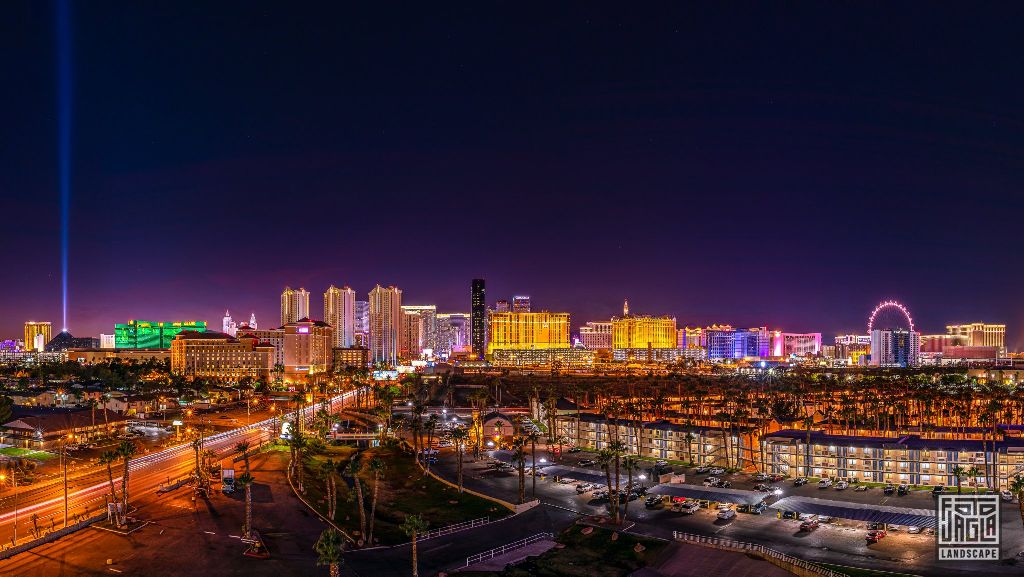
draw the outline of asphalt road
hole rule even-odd
[[[30,537],[35,514],[35,523],[41,530],[63,527],[64,510],[63,485],[61,479],[52,479],[39,485],[20,488],[16,497],[12,492],[0,499],[0,542],[6,547],[12,544],[16,516],[19,544]],[[190,442],[147,454],[132,460],[130,466],[129,497],[152,491],[170,481],[187,476],[194,467],[194,454]],[[74,523],[75,514],[92,515],[104,508],[109,494],[109,482],[106,469],[97,467],[69,476],[67,506],[69,523]],[[241,427],[210,435],[205,438],[205,448],[212,450],[222,458],[230,456],[236,444],[244,440],[256,445],[270,439],[270,420],[265,420]],[[333,398],[332,409],[337,409],[355,398],[353,392]],[[114,482],[119,492],[122,466],[114,468]],[[307,419],[318,409],[318,405],[305,408]]]
[[[209,499],[191,502],[192,491],[186,486],[167,493],[138,493],[139,516],[151,522],[133,534],[125,536],[94,528],[88,528],[0,563],[0,574],[12,577],[47,577],[144,575],[148,577],[206,575],[236,575],[250,577],[278,577],[327,574],[326,568],[316,566],[317,556],[312,547],[325,525],[292,495],[285,476],[288,454],[279,450],[254,455],[251,460],[252,473],[256,481],[253,487],[253,525],[261,532],[271,554],[268,560],[250,558],[242,555],[246,547],[239,539],[244,516],[244,498],[241,492],[229,496],[215,493]]]

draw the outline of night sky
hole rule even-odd
[[[1012,347],[1024,345],[1020,230],[1024,204],[1024,89],[1021,5],[977,5],[903,4],[903,8],[831,3],[750,4],[466,3],[462,8],[433,3],[308,4],[244,2],[102,2],[74,3],[74,105],[69,326],[77,336],[94,335],[130,318],[206,320],[217,327],[225,307],[239,319],[254,311],[266,327],[277,322],[279,292],[286,285],[307,287],[316,316],[322,313],[321,294],[329,283],[352,285],[363,299],[375,282],[401,286],[406,304],[436,303],[442,311],[468,311],[470,278],[487,278],[489,300],[529,293],[538,307],[572,312],[574,325],[614,315],[628,296],[633,311],[676,315],[681,325],[719,322],[800,331],[863,332],[870,309],[884,297],[905,301],[923,332],[942,332],[947,322],[1006,322]],[[33,0],[0,6],[0,115],[0,194],[6,243],[0,304],[0,337],[17,337],[27,319],[61,321],[54,12],[50,4]]]

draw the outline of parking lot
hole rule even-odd
[[[628,502],[626,518],[635,524],[634,531],[657,537],[671,538],[673,531],[719,536],[766,545],[811,560],[889,570],[929,574],[936,554],[934,533],[928,530],[912,533],[905,527],[886,527],[886,534],[873,543],[867,540],[870,529],[866,523],[843,519],[829,519],[808,530],[801,530],[802,518],[779,518],[779,512],[770,508],[757,515],[745,512],[734,504],[727,505],[738,512],[727,519],[719,519],[719,504],[704,502],[691,514],[672,508],[672,501],[666,498],[662,505],[645,506],[645,496]],[[865,490],[821,488],[813,481],[803,486],[794,486],[792,479],[766,483],[779,491],[765,494],[768,505],[784,497],[801,496],[872,505],[933,510],[935,505],[930,491],[912,491],[906,495],[886,495],[878,486]],[[608,511],[608,500],[594,498],[594,489],[577,494],[577,481],[557,482],[553,478],[537,479],[536,496],[545,505],[586,515],[601,514]],[[478,461],[464,463],[465,486],[514,502],[518,497],[518,473],[513,467],[495,468],[485,456]],[[1004,503],[1002,519],[1004,556],[1012,556],[1024,546],[1024,536],[1016,504]],[[604,475],[600,466],[585,463],[595,455],[584,452],[563,454],[562,459],[554,459],[551,454],[538,450],[537,459],[568,466],[580,466],[582,460],[585,469]],[[752,474],[721,474],[716,476],[730,482],[730,488],[751,491],[760,483]],[[686,486],[703,488],[703,482],[710,474],[697,474],[691,469],[672,467],[673,473],[686,475]],[[634,472],[634,478],[650,488],[658,482],[649,477],[653,461],[645,461],[641,470]],[[442,451],[438,469],[453,476],[455,466],[450,452]],[[528,475],[526,481],[527,499],[531,498],[532,478]]]

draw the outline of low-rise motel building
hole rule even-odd
[[[0,425],[0,443],[19,448],[47,451],[60,448],[63,443],[77,443],[109,435],[118,430],[123,430],[127,417],[120,413],[106,409],[86,410],[69,410],[57,408],[32,408]]]
[[[624,444],[628,453],[646,458],[663,459],[727,467],[743,468],[751,463],[751,442],[753,430],[735,426],[730,433],[724,428],[689,425],[663,420],[644,422],[628,419],[608,419],[603,415],[591,413],[581,413],[578,419],[574,413],[556,416],[556,429],[573,444],[589,450],[603,450],[616,440]]]
[[[785,429],[767,434],[764,439],[766,456],[765,471],[793,476],[822,477],[872,483],[887,483],[932,486],[938,485],[957,486],[956,467],[962,470],[960,482],[964,486],[986,486],[992,483],[996,488],[1005,489],[1014,475],[1024,472],[1024,439],[1019,436],[1024,428],[1020,425],[1001,425],[1004,434],[993,441],[989,430],[978,428],[935,429],[923,434],[906,434],[894,436],[839,435],[816,431]],[[977,475],[964,474],[973,469]]]
[[[573,444],[589,450],[602,450],[618,439],[629,453],[647,458],[664,459],[779,474],[796,477],[843,479],[850,482],[907,484],[922,486],[956,486],[959,470],[961,486],[1007,488],[1014,475],[1024,472],[1024,425],[1001,425],[997,427],[1001,432],[993,442],[990,429],[978,427],[931,427],[925,432],[913,430],[900,434],[880,435],[866,434],[850,435],[832,434],[822,430],[780,429],[777,424],[762,435],[756,428],[744,426],[725,427],[685,424],[662,419],[646,422],[627,419],[610,419],[601,414],[567,412],[556,417],[556,430]]]

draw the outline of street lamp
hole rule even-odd
[[[16,469],[12,469],[11,476],[12,484],[14,487],[14,522],[13,545],[17,547],[18,507],[18,488],[16,478]],[[0,472],[0,486],[6,481],[6,475]]]

